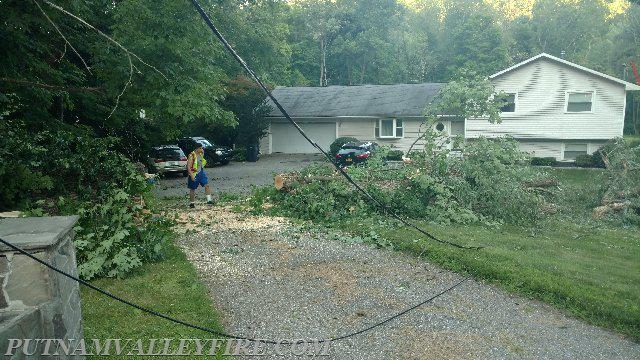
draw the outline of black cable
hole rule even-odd
[[[463,249],[478,250],[484,248],[483,246],[466,246],[438,238],[425,230],[406,220],[387,206],[374,197],[351,178],[332,158],[325,150],[311,139],[308,136],[300,126],[295,122],[262,81],[239,55],[218,30],[197,0],[192,0],[193,5],[206,23],[223,45],[242,67],[248,72],[285,117],[298,131],[305,139],[325,156],[343,176],[343,177],[375,205],[385,213],[390,215],[405,225],[416,230],[430,239],[440,243]]]
[[[452,290],[468,280],[468,278],[463,279],[446,289],[420,303],[382,321],[361,330],[341,336],[322,340],[296,340],[295,342],[287,341],[280,341],[250,338],[225,333],[209,328],[189,323],[167,315],[160,313],[119,297],[88,282],[57,268],[22,249],[0,238],[1,243],[43,265],[48,268],[98,292],[110,298],[149,314],[187,327],[199,330],[229,339],[244,340],[252,342],[260,342],[268,344],[275,344],[290,345],[300,343],[305,343],[332,342],[346,339],[363,333],[371,330],[395,319],[435,299]]]

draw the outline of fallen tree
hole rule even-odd
[[[407,217],[443,223],[501,222],[519,224],[534,222],[540,218],[556,212],[556,207],[551,202],[559,183],[538,169],[527,166],[526,155],[518,150],[517,143],[509,139],[492,140],[479,139],[471,144],[467,144],[464,158],[451,157],[444,153],[428,153],[414,154],[412,163],[391,169],[384,161],[384,153],[378,153],[363,165],[347,167],[346,171],[378,201],[397,214]],[[278,174],[274,178],[274,189],[269,195],[269,203],[298,217],[312,220],[338,219],[359,214],[365,215],[378,211],[377,206],[368,202],[333,168],[326,164],[295,172]]]
[[[603,160],[607,172],[603,186],[605,189],[599,205],[593,209],[592,216],[595,219],[602,219],[608,214],[620,214],[623,220],[628,223],[640,226],[640,146],[632,147],[628,145],[620,138],[606,145],[603,149],[599,150]]]

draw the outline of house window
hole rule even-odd
[[[578,155],[587,154],[588,152],[588,144],[584,143],[569,143],[565,144],[564,156],[564,160],[575,160]]]
[[[404,129],[402,120],[396,119],[381,119],[376,123],[375,132],[375,136],[378,138],[404,138]]]
[[[591,112],[593,108],[593,92],[568,92],[567,95],[566,112]]]
[[[514,93],[507,93],[504,99],[505,104],[501,107],[501,112],[506,113],[511,112],[515,112],[516,104],[516,94]]]

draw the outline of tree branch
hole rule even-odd
[[[5,78],[0,78],[0,82],[4,82],[16,84],[26,86],[35,87],[53,90],[61,90],[71,92],[87,92],[102,93],[104,88],[96,87],[68,87],[52,85],[24,80],[9,78]]]
[[[118,42],[95,27],[76,15],[55,4],[54,4],[47,0],[43,0],[46,4],[78,21],[84,25],[95,31],[103,37],[110,41],[121,49],[129,56],[134,58],[139,61],[146,66],[150,68],[162,76],[165,80],[169,80],[162,72],[155,67],[149,64],[142,60],[139,56],[134,53],[130,51]]]
[[[85,67],[89,73],[92,73],[89,67],[85,61],[79,53],[67,39],[64,35],[59,28],[52,20],[44,11],[36,0],[32,0],[36,5],[40,11],[44,16],[51,24],[63,39],[65,42],[65,50],[66,48],[67,43],[69,46],[78,57]]]

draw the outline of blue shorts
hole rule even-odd
[[[187,176],[187,184],[188,188],[192,190],[196,190],[200,185],[204,186],[208,184],[208,179],[204,169],[198,172],[195,177],[195,180],[192,180],[191,176]]]

